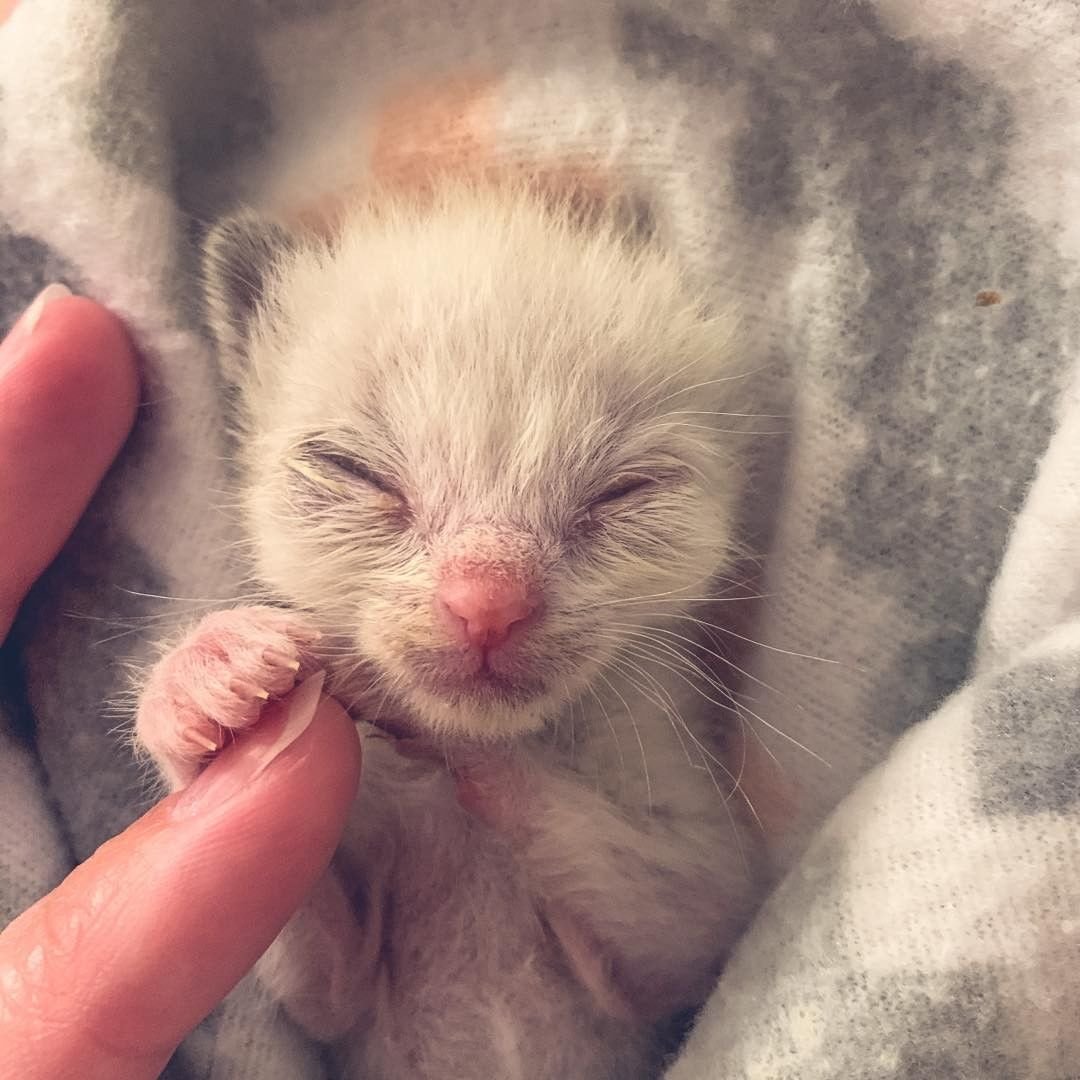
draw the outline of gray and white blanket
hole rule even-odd
[[[1080,9],[1076,0],[624,0],[620,2],[455,0],[22,0],[0,28],[0,314],[6,327],[42,284],[60,278],[126,318],[146,358],[145,403],[136,433],[72,542],[27,605],[5,660],[23,676],[0,725],[0,919],[9,919],[146,807],[145,787],[115,730],[125,667],[175,624],[234,598],[244,570],[231,558],[222,399],[200,325],[191,272],[199,234],[237,202],[316,196],[380,163],[393,170],[411,145],[605,170],[645,193],[663,232],[689,265],[738,301],[760,359],[788,373],[786,456],[760,471],[766,597],[748,655],[747,716],[783,767],[785,793],[772,847],[784,880],[762,908],[670,1073],[672,1080],[985,1077],[1000,1080],[1080,1078]],[[247,981],[179,1051],[170,1076],[293,1080],[324,1075],[320,1057]]]

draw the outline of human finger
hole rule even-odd
[[[352,722],[334,701],[309,693],[310,680],[217,758],[186,791],[168,798],[75,870],[56,890],[18,918],[0,936],[0,1077],[22,1080],[147,1080],[158,1075],[177,1044],[236,983],[264,951],[328,865],[355,796],[360,766],[359,742]],[[296,729],[308,718],[311,724],[297,736]]]
[[[6,634],[24,595],[64,543],[126,437],[133,422],[138,396],[135,350],[118,318],[91,300],[70,295],[62,286],[51,286],[38,297],[0,345],[0,641]]]

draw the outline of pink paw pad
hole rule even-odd
[[[207,758],[227,743],[230,732],[254,725],[268,701],[288,693],[297,682],[317,668],[310,648],[321,635],[295,613],[270,607],[247,607],[209,614],[154,667],[141,695],[136,723],[136,739],[155,760],[174,789],[184,786],[196,775]]]

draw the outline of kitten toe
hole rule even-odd
[[[137,743],[151,756],[174,789],[187,785],[209,758],[229,742],[232,733],[257,723],[267,702],[288,693],[317,664],[308,647],[319,636],[289,612],[272,608],[249,607],[214,613],[206,617],[160,660],[149,676],[140,699],[135,731]]]

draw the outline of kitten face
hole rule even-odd
[[[529,199],[463,191],[420,213],[405,207],[356,212],[330,247],[284,246],[264,280],[248,329],[234,313],[229,324],[244,407],[248,517],[260,574],[276,592],[315,615],[363,673],[421,724],[446,733],[507,736],[539,727],[597,680],[643,624],[662,620],[679,606],[672,599],[705,595],[709,577],[726,564],[737,471],[707,412],[727,409],[737,380],[727,322],[704,317],[669,259],[647,245],[631,248],[610,224],[576,225]],[[656,604],[625,603],[654,595]]]

